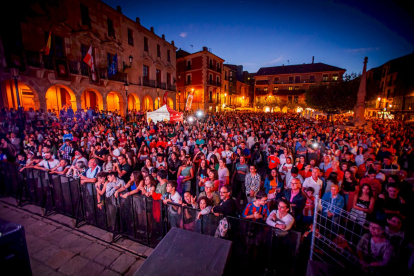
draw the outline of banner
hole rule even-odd
[[[194,91],[190,91],[192,92],[189,92],[187,99],[185,110],[187,111],[191,109],[191,106],[192,104]]]
[[[112,55],[108,54],[108,77],[111,77],[117,73],[117,67],[118,69],[117,62],[117,54],[115,54],[112,58],[112,62],[111,60],[111,56]]]
[[[167,99],[168,91],[165,91],[163,98],[163,104],[167,104]]]

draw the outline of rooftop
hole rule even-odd
[[[313,63],[309,64],[291,65],[284,66],[286,65],[270,67],[266,67],[260,68],[256,74],[256,76],[265,75],[291,74],[298,73],[311,73],[315,72],[338,71],[346,71],[346,69],[341,68],[334,66],[322,63]]]

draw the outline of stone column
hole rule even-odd
[[[360,84],[357,96],[357,102],[355,107],[354,116],[354,125],[357,126],[361,126],[365,124],[365,119],[364,114],[365,116],[365,107],[366,87],[366,68],[368,60],[366,56],[364,60],[363,72],[361,78]]]

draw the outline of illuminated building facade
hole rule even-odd
[[[123,15],[120,6],[114,9],[100,0],[58,0],[59,5],[48,5],[46,0],[44,5],[34,4],[25,10],[31,11],[20,16],[18,24],[11,24],[10,28],[2,28],[1,33],[0,96],[0,107],[17,107],[16,90],[12,73],[15,66],[18,70],[18,93],[21,104],[26,110],[31,107],[44,110],[51,109],[59,110],[69,105],[75,110],[82,108],[97,107],[101,110],[118,110],[125,115],[126,108],[138,110],[154,110],[163,104],[163,94],[168,90],[167,104],[175,109],[176,95],[176,59],[174,42],[167,42],[164,35],[156,35],[153,28],[148,29],[142,26],[138,17],[134,21]],[[95,71],[91,69],[83,60],[91,45]],[[41,51],[45,45],[51,32],[50,54]],[[126,93],[125,82],[129,85]]]
[[[179,110],[184,110],[188,96],[193,94],[191,109],[194,110],[203,110],[218,111],[223,101],[224,94],[222,90],[222,83],[223,59],[213,54],[206,46],[201,51],[190,54],[190,53],[180,49],[176,52],[177,72],[177,81],[178,101]]]
[[[313,62],[309,64],[280,66],[260,68],[254,77],[255,81],[254,90],[254,104],[257,109],[269,108],[278,111],[286,112],[290,110],[296,111],[298,107],[304,107],[305,93],[311,87],[315,85],[324,84],[329,85],[330,83],[342,80],[343,75],[346,70],[341,68],[321,63],[315,63]]]

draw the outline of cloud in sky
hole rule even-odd
[[[180,33],[180,36],[184,38],[189,34],[185,32],[181,32],[183,33]]]
[[[368,47],[364,48],[360,48],[348,49],[345,51],[352,53],[362,53],[375,51],[379,51],[381,49],[378,47]]]
[[[280,57],[274,60],[267,62],[264,63],[264,65],[271,65],[276,63],[280,61],[281,59],[282,61],[283,55],[280,56]]]

